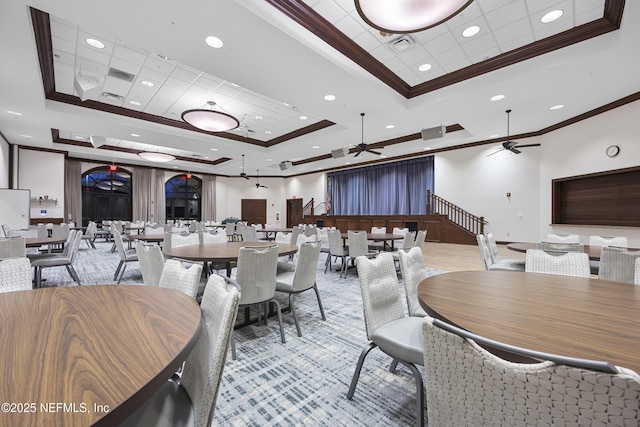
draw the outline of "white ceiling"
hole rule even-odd
[[[387,159],[456,145],[486,141],[506,135],[506,109],[512,109],[510,135],[537,132],[640,91],[640,57],[637,53],[640,11],[639,3],[626,1],[621,29],[417,96],[406,97],[264,0],[223,0],[167,2],[113,0],[100,3],[79,0],[31,1],[14,0],[0,5],[0,54],[0,133],[12,144],[66,151],[70,157],[107,162],[152,165],[138,156],[117,149],[163,151],[177,156],[213,162],[230,159],[214,165],[178,159],[161,166],[185,171],[238,175],[243,153],[248,174],[288,176],[382,159],[372,154],[305,162],[283,172],[277,165],[284,160],[299,162],[362,142],[361,112],[365,112],[363,141],[369,144],[413,135],[429,127],[460,125],[464,130],[448,133],[444,138],[428,141],[417,138],[381,149]],[[400,35],[382,36],[358,17],[352,0],[308,0],[307,5],[381,63],[382,72],[391,71],[407,89],[445,78],[450,74],[602,17],[606,0],[477,0],[455,18],[437,27],[410,35],[413,46],[398,54],[388,46]],[[56,94],[77,96],[73,88],[75,74],[97,78],[101,88],[92,99],[105,104],[179,121],[182,110],[198,108],[211,100],[243,122],[235,140],[57,101],[45,98],[29,5],[49,14]],[[104,136],[111,150],[52,142],[52,128],[57,130],[61,141],[88,141],[90,136]],[[274,139],[327,120],[336,124],[272,145]],[[566,13],[556,22],[544,25],[539,20],[544,13],[558,7]],[[481,34],[468,40],[460,37],[461,30],[472,24],[481,26]],[[223,49],[212,49],[203,42],[208,35],[215,35],[225,42]],[[131,83],[107,75],[110,68],[132,74]],[[96,50],[85,43],[88,36],[104,41],[106,49]],[[433,66],[428,72],[417,71],[417,66],[426,62]],[[502,93],[506,99],[492,103],[489,98]],[[155,83],[151,88],[139,84],[143,79]],[[118,94],[122,99],[102,96],[103,92]],[[333,102],[322,99],[328,93],[337,97]],[[548,109],[557,103],[566,105],[560,110]],[[242,142],[248,136],[252,143]]]

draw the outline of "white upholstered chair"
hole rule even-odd
[[[548,251],[563,252],[584,252],[584,245],[581,243],[568,243],[546,242],[536,242],[536,248],[542,250]]]
[[[117,283],[120,283],[122,279],[128,263],[138,261],[137,254],[133,251],[128,250],[125,248],[123,240],[121,234],[117,229],[113,228],[112,231],[112,235],[114,242],[120,261],[116,270],[114,276],[113,280],[117,280]]]
[[[362,351],[355,369],[347,396],[349,400],[353,398],[363,364],[370,351],[377,347],[393,359],[393,367],[397,362],[409,369],[415,381],[416,387],[416,419],[419,426],[424,425],[424,389],[422,379],[422,375],[416,366],[424,363],[422,344],[422,318],[405,316],[403,304],[393,258],[389,252],[382,252],[374,259],[370,259],[365,256],[359,256],[356,261],[362,298],[366,333],[369,342]],[[389,402],[379,402],[381,406]]]
[[[139,263],[144,285],[152,286],[158,286],[165,262],[162,250],[159,245],[146,245],[141,241],[137,241],[135,248]]]
[[[423,255],[421,248],[416,246],[406,251],[400,251],[398,255],[401,274],[403,279],[408,308],[410,316],[421,317],[426,316],[426,313],[419,303],[418,296],[418,286],[421,281],[428,277]]]
[[[327,270],[333,268],[332,262],[332,258],[341,258],[341,265],[340,274],[342,277],[342,272],[346,267],[346,259],[348,255],[347,249],[344,245],[340,230],[328,230],[327,234],[329,245],[329,254],[326,259],[324,271],[326,275]]]
[[[640,285],[640,258],[637,258],[635,261],[635,267],[634,280],[634,284],[639,285]]]
[[[486,237],[486,241],[490,251],[492,263],[492,265],[499,266],[504,266],[511,267],[517,271],[525,271],[525,260],[509,259],[501,259],[499,253],[497,244],[493,233],[488,233],[484,236]]]
[[[607,246],[624,247],[628,247],[628,241],[627,237],[620,236],[612,237],[598,236],[593,235],[589,237],[589,246],[599,246],[603,247]],[[596,275],[600,274],[599,273],[600,260],[590,260],[591,273]]]
[[[173,259],[169,259],[165,261],[159,281],[158,286],[162,288],[174,289],[183,293],[195,299],[197,298],[200,279],[202,275],[202,264],[193,264],[186,268],[181,261]]]
[[[18,237],[0,238],[0,260],[11,258],[21,258],[26,257],[26,249],[25,238],[21,236],[16,236]]]
[[[589,256],[583,252],[560,252],[546,251],[538,249],[530,249],[526,251],[525,271],[530,272],[571,276],[590,278]]]
[[[372,250],[380,251],[384,249],[384,241],[371,241],[369,242],[368,243],[369,249]],[[385,228],[387,227],[378,227],[372,226],[370,232],[373,234],[385,234],[387,229]]]
[[[0,261],[0,292],[8,292],[24,290],[30,290],[33,288],[31,276],[31,265],[29,259],[25,257],[19,258],[11,258]]]
[[[237,314],[240,295],[239,288],[221,276],[211,275],[208,280],[200,306],[202,313],[201,326],[195,346],[187,358],[179,378],[168,381],[121,424],[122,427],[150,427],[154,426],[177,427],[185,426],[206,427],[212,424],[214,411],[228,350],[229,343]]]
[[[292,314],[297,331],[298,336],[302,336],[294,304],[295,296],[305,291],[313,289],[316,295],[322,319],[326,320],[319,292],[316,283],[316,276],[321,246],[319,242],[306,242],[300,244],[295,269],[292,271],[281,273],[276,276],[276,292],[280,292],[288,294],[289,298],[289,308]]]
[[[598,277],[599,279],[606,280],[629,283],[634,283],[635,277],[635,272],[636,260],[640,258],[640,250],[630,250],[626,248],[610,247],[606,246],[602,247]]]
[[[562,234],[548,233],[545,242],[556,243],[580,243],[580,239],[579,235],[572,234],[564,235]]]
[[[427,230],[418,230],[414,241],[414,246],[419,247],[422,249],[426,239],[427,234]]]
[[[371,258],[376,256],[377,252],[370,252],[367,240],[367,233],[364,231],[347,231],[348,239],[347,238],[348,254],[347,262],[343,263],[343,268],[341,273],[346,279],[348,264],[350,260],[353,265],[358,256],[363,256]]]
[[[490,248],[487,242],[486,237],[482,234],[478,234],[476,237],[478,245],[482,260],[486,270],[489,271],[497,270],[498,271],[524,271],[519,265],[514,265],[508,262],[502,262],[494,263]]]
[[[638,425],[640,410],[638,403],[640,376],[633,371],[604,362],[576,359],[530,351],[483,338],[430,317],[425,317],[423,325],[423,341],[429,426],[570,426],[619,426]],[[485,346],[543,361],[537,363],[513,363],[488,352]]]
[[[45,254],[31,259],[31,264],[35,270],[35,287],[40,288],[42,281],[42,270],[45,268],[64,266],[72,279],[80,285],[80,279],[73,266],[73,263],[77,255],[82,238],[82,233],[75,230],[71,230],[68,237],[70,241],[65,247],[64,251],[62,253],[54,254]]]

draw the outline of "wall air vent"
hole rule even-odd
[[[397,53],[401,53],[411,48],[415,45],[415,41],[411,36],[407,35],[402,35],[392,40],[387,44],[389,48],[393,51]]]
[[[110,67],[108,71],[108,76],[123,80],[128,82],[132,82],[133,81],[135,77],[133,74],[120,70]]]

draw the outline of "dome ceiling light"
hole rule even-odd
[[[236,118],[231,115],[214,109],[217,104],[211,100],[206,103],[210,107],[207,109],[193,109],[184,111],[181,116],[185,122],[199,129],[211,132],[222,132],[231,130],[239,127],[240,123]]]

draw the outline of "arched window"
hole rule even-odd
[[[82,175],[82,207],[83,225],[87,225],[90,220],[98,222],[105,220],[131,220],[132,214],[131,183],[131,172],[119,167],[100,167],[89,170]]]
[[[202,180],[189,174],[181,174],[173,177],[167,181],[165,185],[166,203],[166,219],[188,219],[201,220],[201,196]]]

